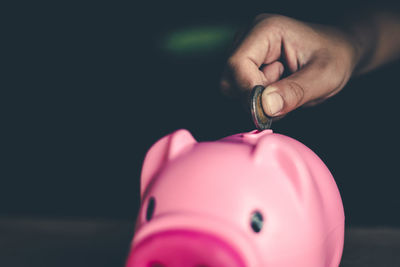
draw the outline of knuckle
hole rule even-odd
[[[250,88],[252,84],[252,82],[246,73],[245,68],[245,64],[244,66],[245,59],[242,58],[237,56],[233,56],[228,59],[227,65],[228,75],[230,79],[229,88],[236,87],[234,88],[239,92],[246,92],[248,88]]]
[[[266,13],[262,13],[256,16],[255,17],[253,21],[254,24],[260,23],[262,21],[269,25],[278,25],[285,21],[287,17],[277,14]]]
[[[282,16],[284,15],[274,14],[269,14],[268,18],[269,22],[274,23],[281,23],[288,17]]]
[[[261,27],[264,31],[269,33],[271,35],[282,35],[286,28],[288,23],[287,22],[288,18],[284,16],[276,14],[260,14],[255,18],[254,23],[257,27]]]
[[[298,83],[294,81],[290,81],[288,85],[289,85],[290,99],[292,103],[291,104],[296,107],[300,105],[302,102],[305,94],[305,90],[303,86],[302,86]]]

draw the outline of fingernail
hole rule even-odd
[[[279,67],[279,71],[280,77],[282,75],[284,71],[284,67],[282,65]]]
[[[273,88],[267,88],[263,93],[262,99],[263,101],[263,108],[266,113],[271,116],[275,115],[276,114],[282,110],[284,104],[281,95],[276,92],[272,92],[277,89]]]

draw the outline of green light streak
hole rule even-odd
[[[196,27],[187,28],[175,31],[168,35],[164,42],[163,48],[171,53],[180,55],[184,55],[198,53],[205,53],[215,51],[220,49],[228,45],[233,41],[233,37],[235,32],[235,28],[231,26],[198,26]]]

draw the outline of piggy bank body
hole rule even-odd
[[[232,136],[213,142],[197,142],[187,130],[179,130],[158,141],[148,152],[143,165],[141,181],[141,205],[131,249],[126,265],[128,267],[299,267],[335,267],[339,266],[343,248],[344,230],[344,213],[340,194],[333,178],[326,166],[311,150],[296,140],[274,133],[270,130],[249,132]]]

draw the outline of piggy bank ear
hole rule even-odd
[[[278,179],[283,179],[286,177],[295,198],[300,201],[307,197],[308,191],[312,188],[309,170],[303,155],[294,147],[302,144],[297,144],[295,140],[285,136],[277,134],[271,134],[261,138],[255,146],[253,152],[253,159],[256,164],[264,164],[273,168],[278,168],[278,172],[272,172],[271,175],[280,175],[277,173],[283,173],[285,177],[275,177]]]
[[[142,169],[141,178],[141,197],[142,197],[149,184],[154,177],[157,173],[165,164],[191,147],[197,142],[190,133],[189,131],[182,129],[174,132],[164,137],[155,143],[146,154]]]

